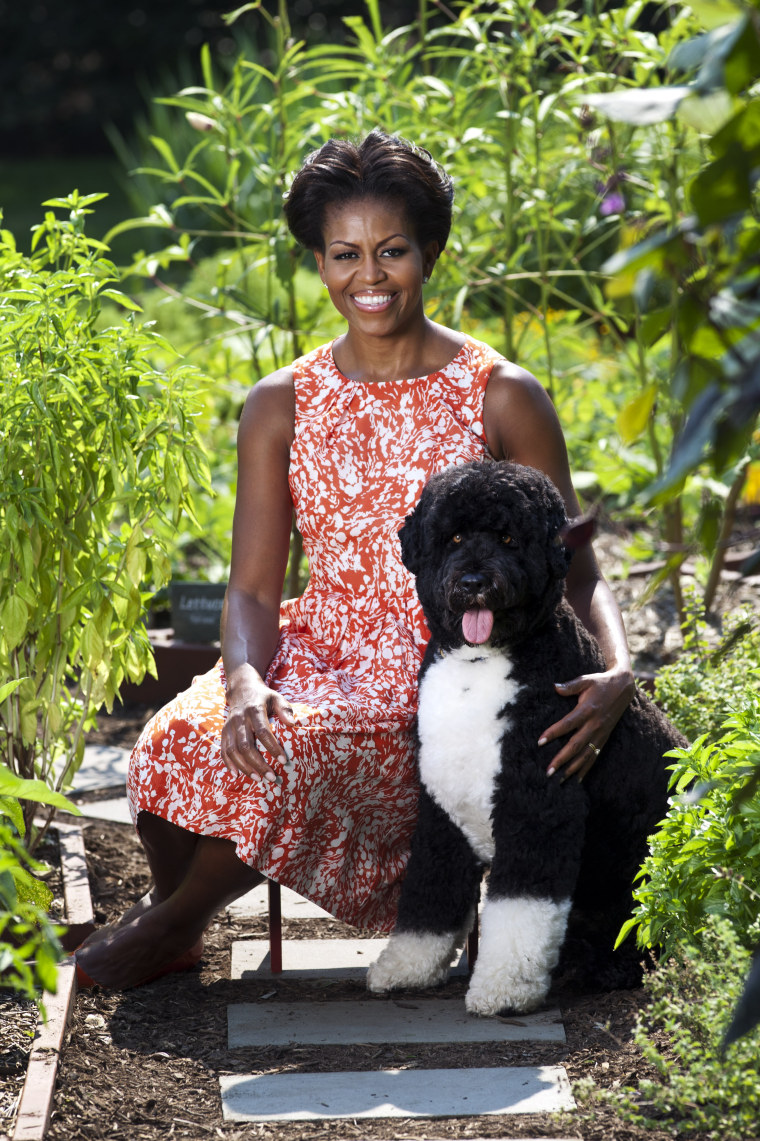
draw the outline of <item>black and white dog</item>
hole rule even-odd
[[[645,696],[637,693],[584,782],[546,773],[561,741],[538,747],[540,733],[573,708],[576,698],[558,696],[553,683],[604,669],[602,653],[562,595],[571,556],[562,539],[567,520],[562,500],[551,481],[536,470],[509,463],[488,461],[451,467],[431,479],[401,531],[402,559],[412,573],[432,637],[420,673],[418,729],[420,790],[419,817],[393,935],[367,977],[371,991],[436,985],[446,978],[453,955],[473,923],[483,869],[490,865],[479,952],[466,997],[467,1010],[480,1014],[536,1009],[545,999],[564,941],[594,990],[637,985],[642,975],[633,939],[613,953],[615,937],[630,912],[632,881],[647,852],[647,838],[667,811],[666,750],[687,743]]]

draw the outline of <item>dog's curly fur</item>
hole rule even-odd
[[[535,1009],[545,999],[563,944],[595,990],[637,985],[642,974],[632,939],[613,952],[615,937],[630,912],[632,880],[647,851],[647,838],[667,811],[667,777],[663,753],[686,742],[646,697],[638,692],[584,782],[546,773],[561,741],[538,747],[539,734],[569,711],[577,699],[558,695],[553,684],[605,669],[601,650],[564,599],[564,580],[571,558],[562,538],[567,521],[563,501],[549,479],[534,469],[496,461],[454,466],[432,478],[401,531],[402,558],[412,573],[432,637],[421,670],[417,728],[421,785],[419,818],[393,936],[368,975],[372,990],[434,985],[447,977],[450,961],[472,925],[484,866],[491,866],[481,928],[481,947],[467,994],[467,1008],[479,1014]]]

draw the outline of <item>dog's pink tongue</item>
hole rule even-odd
[[[485,643],[490,636],[493,626],[494,619],[491,611],[483,608],[474,608],[465,612],[462,619],[462,628],[464,637],[468,643],[477,645]]]

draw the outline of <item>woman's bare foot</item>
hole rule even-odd
[[[114,929],[128,924],[156,905],[160,901],[156,896],[155,887],[131,907],[115,922],[90,931],[85,931],[84,936],[80,938],[72,945],[63,944],[65,950],[72,951],[77,950],[85,946],[90,946],[109,937]]]
[[[181,958],[183,967],[201,958],[203,932],[217,912],[264,879],[260,873],[237,858],[233,842],[224,839],[193,835],[170,823],[146,813],[140,813],[141,835],[156,887],[125,914],[118,923],[109,925],[88,937],[76,952],[76,963],[95,983],[118,989],[136,986],[163,973]],[[171,859],[161,857],[166,850],[171,850]]]
[[[132,911],[138,911],[133,919],[102,928],[78,949],[75,956],[77,964],[93,982],[115,989],[126,989],[151,980],[181,957],[185,968],[200,959],[203,947],[202,936],[204,928],[172,929],[166,920],[165,907],[159,904],[140,910],[138,903]]]

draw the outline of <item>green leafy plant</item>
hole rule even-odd
[[[702,0],[693,6],[708,26],[674,47],[666,64],[670,86],[632,84],[630,89],[588,93],[586,102],[613,122],[638,128],[642,139],[658,128],[670,130],[679,178],[664,180],[671,192],[649,205],[639,221],[639,234],[605,264],[613,279],[609,292],[627,304],[642,354],[642,388],[627,414],[631,425],[654,434],[664,416],[670,423],[670,437],[645,498],[665,513],[670,550],[666,570],[678,591],[678,569],[693,547],[705,552],[712,566],[705,590],[705,608],[711,607],[749,465],[758,458],[757,441],[752,439],[760,404],[760,225],[757,170],[760,157],[760,2],[753,0],[727,5],[718,0]],[[687,536],[681,507],[684,489],[707,464],[714,480],[703,483],[703,506],[691,536]],[[685,138],[698,137],[702,151],[697,169],[683,169],[679,156]],[[647,361],[665,352],[669,358],[663,375],[652,376]]]
[[[704,618],[703,601],[693,587],[683,592],[686,616],[683,628],[683,648],[674,662],[661,668],[655,678],[655,699],[666,714],[690,741],[702,736],[708,743],[716,740],[752,670],[760,670],[760,632],[757,628],[755,616],[748,611],[741,611],[726,618],[721,636],[716,639]]]
[[[746,678],[743,690],[734,697],[734,712],[712,744],[704,735],[686,749],[674,750],[671,783],[673,799],[665,820],[651,839],[650,854],[643,864],[634,893],[634,916],[623,926],[619,941],[635,928],[640,947],[663,947],[666,955],[680,942],[699,946],[711,914],[729,919],[739,941],[749,948],[757,938],[758,894],[754,885],[760,884],[760,798],[757,794],[757,774],[760,760],[760,671],[755,670]]]
[[[758,1062],[759,1028],[732,1045],[724,1057],[721,1043],[746,976],[750,955],[736,936],[729,921],[710,918],[698,947],[679,948],[676,957],[660,966],[644,980],[651,1002],[639,1013],[634,1039],[651,1068],[652,1076],[638,1080],[637,1087],[601,1090],[588,1078],[575,1088],[580,1099],[592,1110],[595,1100],[612,1102],[625,1121],[682,1135],[698,1131],[700,1136],[721,1141],[756,1137],[760,1105],[760,1066]]]
[[[32,804],[49,805],[80,815],[78,807],[40,781],[21,779],[0,763],[0,986],[19,992],[25,997],[39,1001],[42,992],[55,993],[57,982],[56,965],[63,955],[58,937],[61,930],[47,916],[52,894],[36,874],[44,872],[44,866],[31,857],[21,840],[26,830],[19,797]],[[22,684],[19,680],[0,686],[0,702],[9,697]]]
[[[193,516],[191,485],[209,491],[207,469],[195,422],[193,392],[200,382],[196,371],[176,361],[162,371],[152,361],[158,338],[135,319],[136,304],[117,289],[119,273],[106,258],[107,248],[85,236],[84,221],[98,195],[73,195],[46,203],[51,208],[34,232],[32,255],[22,256],[8,230],[0,231],[0,394],[4,411],[0,428],[0,465],[5,477],[0,513],[0,676],[22,680],[0,704],[0,750],[9,770],[23,779],[38,779],[55,791],[67,788],[83,756],[85,732],[104,703],[110,708],[123,680],[139,681],[154,666],[142,617],[151,591],[168,580],[170,567],[156,524],[159,520],[177,528]],[[110,326],[101,328],[99,320],[106,298],[127,313]],[[35,805],[25,804],[26,838],[32,849],[40,836],[29,828]]]

